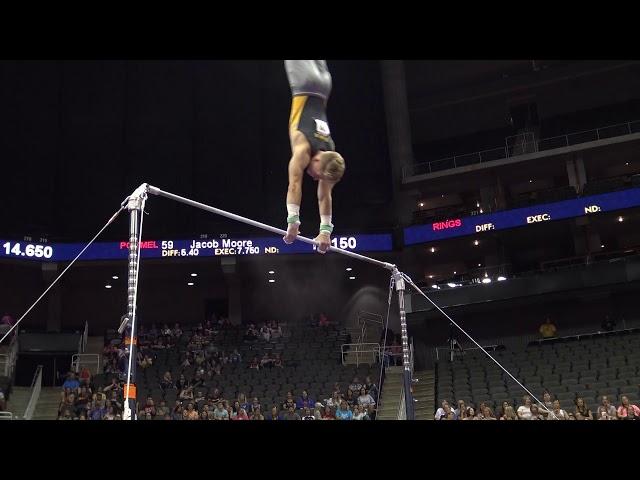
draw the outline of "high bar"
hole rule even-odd
[[[148,185],[146,190],[150,193],[160,196],[194,207],[237,221],[274,233],[285,236],[287,232],[283,230],[251,219],[216,208],[187,198],[164,191],[154,186]],[[379,266],[392,271],[396,269],[395,265],[390,263],[384,262],[353,252],[332,246],[330,246],[328,250]],[[295,239],[309,244],[318,246],[316,242],[312,239],[299,235]]]

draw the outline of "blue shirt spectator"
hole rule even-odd
[[[76,378],[74,373],[70,373],[69,377],[66,379],[62,386],[64,388],[69,388],[73,390],[74,390],[78,389],[80,385],[78,380]]]
[[[342,401],[340,407],[336,410],[335,415],[336,419],[341,420],[352,420],[353,416],[352,412],[348,407],[345,401]]]

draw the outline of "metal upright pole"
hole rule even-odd
[[[405,282],[401,272],[394,268],[393,273],[397,292],[398,292],[399,307],[401,330],[402,349],[403,353],[403,380],[405,395],[406,416],[407,420],[414,420],[414,402],[411,390],[412,386],[412,376],[410,358],[408,335],[407,331],[406,314],[404,302]]]
[[[130,215],[129,230],[128,271],[128,287],[127,310],[126,318],[123,322],[123,326],[126,325],[124,332],[125,347],[128,351],[129,357],[127,359],[128,369],[124,391],[125,412],[122,420],[136,420],[137,416],[136,376],[137,356],[137,325],[136,316],[138,269],[139,228],[143,202],[146,197],[146,184],[142,184],[128,199],[127,206]]]

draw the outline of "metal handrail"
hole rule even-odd
[[[23,420],[31,420],[35,411],[39,398],[41,392],[42,384],[42,372],[43,366],[39,365],[36,370],[32,383],[31,390],[31,395],[23,416]]]
[[[510,157],[515,157],[528,153],[526,146],[532,146],[534,151],[547,150],[551,150],[555,148],[562,148],[583,143],[587,143],[594,140],[589,140],[573,143],[569,143],[569,137],[579,135],[583,135],[595,132],[596,140],[601,140],[601,132],[607,129],[618,127],[627,126],[626,132],[616,135],[610,135],[604,138],[610,138],[627,135],[640,132],[633,132],[632,124],[640,123],[640,119],[627,122],[605,126],[589,130],[568,133],[568,134],[544,138],[530,142],[526,142],[520,145],[523,150],[523,154],[514,155]],[[463,157],[478,157],[478,163],[483,163],[502,159],[506,158],[510,158],[509,152],[507,147],[498,147],[493,149],[485,150],[462,155],[457,155],[427,162],[423,162],[410,165],[403,166],[402,173],[403,179],[415,175],[416,169],[423,167],[428,167],[428,173],[432,173],[432,164],[447,162],[452,162],[454,169],[464,165],[458,165],[456,159]],[[562,139],[565,141],[560,145],[549,148],[540,148],[540,143]],[[504,156],[494,157],[483,161],[482,153],[502,151]],[[412,170],[410,174],[408,170]]]
[[[356,353],[356,366],[358,366],[360,362],[360,354],[370,353],[374,353],[379,356],[381,352],[381,348],[379,343],[353,343],[349,344],[341,344],[341,356],[342,366],[346,365],[345,360],[345,353]],[[350,348],[346,351],[344,347],[355,347],[355,349]]]
[[[76,374],[80,372],[81,365],[95,365],[95,370],[94,374],[100,374],[100,354],[82,354],[74,354],[72,357],[71,368]]]
[[[13,414],[12,412],[4,411],[0,411],[0,420],[12,420],[14,419]]]
[[[18,351],[18,339],[17,328],[16,332],[13,336],[10,343],[8,352],[5,354],[0,354],[0,358],[5,357],[3,375],[7,377],[12,378],[13,372],[16,362]]]

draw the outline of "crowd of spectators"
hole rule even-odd
[[[154,364],[156,349],[174,349],[181,341],[186,345],[179,360],[179,372],[175,375],[166,370],[157,384],[163,393],[161,398],[155,398],[151,395],[138,399],[138,419],[144,420],[375,420],[378,387],[368,376],[362,383],[357,376],[344,390],[336,381],[331,398],[317,399],[309,390],[289,391],[280,403],[264,405],[258,397],[248,397],[245,393],[227,394],[218,388],[207,388],[208,381],[224,373],[225,365],[232,363],[243,364],[252,369],[282,368],[285,362],[281,354],[266,352],[247,361],[243,358],[237,348],[225,350],[215,340],[221,329],[233,327],[224,319],[214,319],[197,325],[189,339],[182,338],[184,333],[177,322],[172,329],[166,324],[159,328],[153,325],[148,329],[140,327],[138,337],[138,369],[148,368]],[[72,419],[85,420],[122,420],[127,355],[124,343],[106,345],[103,354],[105,373],[110,375],[110,384],[97,389],[87,368],[77,374],[70,371],[63,385],[58,418],[62,420]],[[258,342],[273,342],[282,336],[282,329],[277,322],[267,322],[258,328],[254,324],[248,325],[243,337],[244,342],[251,344]],[[175,402],[168,406],[163,396],[170,390],[176,391]]]
[[[454,408],[444,399],[434,416],[435,420],[640,420],[640,408],[636,405],[630,403],[628,397],[623,395],[620,399],[620,405],[616,408],[611,402],[608,396],[601,396],[601,404],[594,412],[582,397],[576,397],[571,408],[567,410],[563,409],[558,399],[553,400],[550,392],[544,391],[542,403],[535,405],[529,396],[524,396],[521,404],[516,408],[507,401],[503,402],[498,412],[494,412],[492,408],[484,402],[477,406],[467,405],[464,400],[459,400]]]

